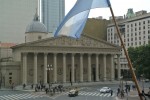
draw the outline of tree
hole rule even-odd
[[[148,45],[141,46],[139,47],[134,47],[136,48],[132,47],[128,48],[128,53],[131,60],[133,66],[136,70],[136,74],[138,78],[139,77],[143,74],[145,78],[149,78],[150,80],[150,44]]]

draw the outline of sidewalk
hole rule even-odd
[[[128,94],[127,96],[126,92],[124,98],[119,97],[121,96],[116,97],[116,100],[140,100],[138,93],[138,91],[136,90],[131,90]],[[143,89],[145,90],[145,93],[147,93],[149,89],[147,88]],[[147,100],[149,100],[148,98]],[[147,97],[146,96],[146,98],[147,98]],[[144,100],[144,99],[143,98],[143,100]]]

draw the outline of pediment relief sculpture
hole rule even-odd
[[[84,36],[83,36],[79,39],[69,38],[71,37],[61,36],[63,37],[54,38],[50,38],[46,40],[40,41],[41,42],[31,44],[31,45],[36,46],[62,46],[67,47],[65,46],[70,46],[75,47],[73,46],[80,47],[89,47],[104,48],[112,48],[116,47],[106,42],[104,42],[97,40]]]

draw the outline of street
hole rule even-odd
[[[86,86],[82,86],[78,88],[80,88],[79,95],[75,97],[69,97],[68,95],[68,91],[62,92],[63,93],[57,92],[55,95],[51,96],[50,93],[46,94],[45,91],[36,92],[32,91],[27,91],[21,90],[23,91],[13,90],[14,91],[10,90],[0,91],[0,100],[119,100],[116,95],[117,93],[117,89],[119,85],[117,84],[100,84],[102,85]],[[113,90],[113,94],[112,97],[110,93],[100,93],[99,90],[103,87],[109,87]],[[149,83],[145,83],[145,87],[149,87]],[[134,95],[137,96],[138,98],[138,95]]]
[[[94,86],[80,87],[79,95],[75,97],[69,97],[68,95],[68,91],[61,93],[56,94],[58,95],[50,96],[51,95],[44,93],[46,92],[38,92],[22,91],[0,91],[0,100],[34,100],[32,99],[41,100],[93,100],[91,99],[96,100],[114,100],[114,99],[116,95],[116,86],[118,85],[106,85],[112,88],[113,90],[114,88],[114,95],[113,93],[112,97],[110,93],[103,94],[105,93],[101,93],[97,90],[104,86],[105,85],[100,85],[102,86]]]

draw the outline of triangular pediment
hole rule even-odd
[[[101,48],[115,48],[116,46],[109,43],[103,40],[100,40],[92,38],[88,36],[82,35],[83,36],[79,39],[75,39],[70,37],[62,36],[55,38],[54,37],[45,39],[38,41],[32,42],[28,44],[25,45],[28,46],[26,45],[31,46],[50,46],[48,47],[53,46],[59,46],[63,47],[62,46],[66,47],[70,46],[68,47],[86,47]]]

